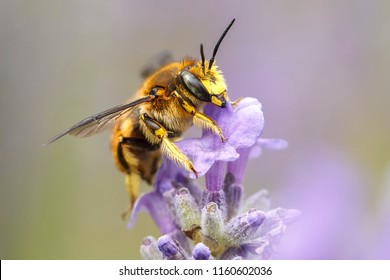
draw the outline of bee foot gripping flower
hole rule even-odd
[[[141,244],[141,255],[147,259],[270,259],[275,252],[275,248],[289,224],[299,216],[299,210],[281,208],[271,209],[269,196],[267,190],[261,190],[244,200],[244,190],[242,183],[245,168],[249,158],[259,155],[264,148],[281,149],[288,145],[285,141],[278,139],[260,139],[264,122],[261,105],[255,98],[245,98],[222,109],[215,106],[207,106],[204,113],[217,121],[228,141],[223,141],[211,131],[204,130],[201,138],[182,140],[176,144],[192,161],[196,169],[205,175],[205,190],[198,186],[192,178],[193,174],[188,174],[165,157],[157,174],[153,191],[142,195],[136,202],[130,221],[129,226],[133,225],[140,210],[148,211],[160,229],[163,235],[156,240],[152,237],[146,237]]]

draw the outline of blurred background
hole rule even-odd
[[[40,146],[53,136],[85,117],[116,105],[129,98],[141,83],[140,72],[149,58],[164,50],[170,50],[178,60],[186,55],[199,57],[199,43],[204,43],[207,59],[224,28],[234,17],[237,21],[222,44],[216,62],[224,72],[231,99],[246,96],[256,97],[262,102],[266,121],[263,137],[285,138],[289,143],[288,149],[281,151],[267,151],[250,163],[245,180],[246,193],[250,194],[260,188],[269,189],[274,207],[295,208],[303,211],[300,220],[288,228],[276,258],[286,259],[351,259],[390,258],[390,164],[390,94],[390,32],[390,3],[384,0],[272,1],[94,1],[90,0],[80,1],[13,1],[1,0],[0,8],[0,259],[140,259],[139,248],[142,238],[148,235],[159,236],[158,230],[146,214],[140,216],[135,227],[129,230],[119,216],[127,204],[123,175],[115,169],[109,150],[109,131],[88,139],[66,137],[47,147]]]

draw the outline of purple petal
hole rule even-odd
[[[215,135],[209,134],[199,139],[186,139],[176,143],[179,148],[182,152],[188,156],[193,163],[195,168],[199,173],[200,176],[204,176],[216,160],[225,161],[232,161],[236,159],[239,155],[233,147],[229,145],[216,145],[216,140]],[[194,174],[189,173],[190,178],[195,178]],[[221,141],[219,137],[217,141]]]
[[[239,158],[234,161],[227,164],[227,172],[233,175],[236,183],[241,185],[245,171],[249,157],[251,149],[250,147],[248,148],[241,148],[236,151],[239,153]]]
[[[261,244],[256,249],[256,254],[261,255],[263,259],[269,259],[274,252],[274,248],[279,242],[281,238],[285,232],[288,224],[292,223],[297,219],[300,214],[299,210],[292,209],[286,210],[288,209],[277,208],[266,213],[265,219],[262,224],[257,231],[255,235],[255,240],[251,242],[253,242],[256,244]]]
[[[176,177],[184,176],[181,174],[185,171],[184,170],[175,164],[175,162],[163,156],[162,159],[162,163],[156,175],[155,179],[155,183],[154,185],[155,189],[161,193],[163,193],[168,190],[172,188],[172,181],[174,181]]]
[[[225,175],[226,173],[226,163],[222,161],[216,161],[211,167],[207,173],[205,179],[206,177],[205,185],[206,183],[206,189],[212,191],[218,191],[222,189]]]
[[[166,234],[173,231],[176,227],[176,226],[170,215],[166,204],[162,196],[159,192],[154,191],[147,193],[141,195],[136,202],[129,221],[128,226],[130,228],[135,224],[137,216],[140,211],[146,211],[150,214],[162,233]]]
[[[288,147],[288,143],[286,140],[273,138],[259,138],[257,142],[252,148],[250,154],[250,158],[252,158],[260,156],[264,148],[265,149],[280,150]]]
[[[261,109],[261,104],[257,99],[253,98],[244,98],[237,104],[233,107],[234,113],[229,120],[225,119],[228,140],[227,142],[231,145],[236,148],[241,148],[250,147],[254,145],[259,138],[262,132],[264,125],[264,120],[263,113]]]
[[[226,108],[220,108],[214,105],[207,105],[204,113],[217,122],[227,140],[222,143],[219,136],[208,130],[204,131],[201,139],[187,139],[177,143],[181,151],[188,155],[194,164],[195,168],[202,175],[206,174],[215,161],[233,161],[239,156],[235,149],[253,146],[259,138],[264,125],[264,121],[263,114],[261,110],[261,105],[257,99],[251,98],[244,98],[233,107],[229,104]]]
[[[249,147],[255,144],[259,137],[264,127],[264,119],[260,102],[254,98],[243,98],[237,103],[227,109],[211,105],[205,107],[205,113],[216,121],[222,130],[230,145],[236,148]],[[212,133],[208,131],[207,133]]]

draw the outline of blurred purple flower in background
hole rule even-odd
[[[297,207],[303,212],[292,231],[283,241],[283,250],[274,258],[281,259],[297,259],[301,260],[322,259],[368,259],[390,259],[390,218],[388,208],[390,201],[390,180],[387,181],[385,191],[387,195],[383,196],[376,215],[366,211],[369,198],[371,194],[367,192],[365,174],[363,169],[347,159],[342,152],[329,149],[321,152],[317,150],[310,151],[307,155],[300,159],[293,166],[290,174],[286,174],[286,181],[289,185],[279,194],[274,195],[282,201],[287,201],[289,207]],[[311,174],[304,176],[307,169],[311,169]]]
[[[244,191],[242,180],[247,162],[250,157],[259,155],[263,148],[280,149],[288,146],[285,141],[277,139],[259,139],[264,125],[264,120],[260,102],[253,98],[244,98],[230,104],[224,109],[212,105],[205,107],[205,113],[217,122],[228,140],[222,143],[220,137],[205,129],[201,138],[183,140],[176,144],[192,161],[197,171],[204,175],[206,188],[203,190],[184,170],[165,158],[155,180],[154,190],[141,196],[136,203],[130,221],[130,226],[134,225],[137,214],[141,209],[149,212],[163,235],[157,240],[150,236],[144,239],[141,246],[141,255],[146,259],[269,259],[273,254],[288,225],[298,217],[300,211],[280,208],[271,209],[267,190],[261,190],[249,197],[243,202]]]

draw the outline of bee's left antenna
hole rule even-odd
[[[235,20],[234,18],[225,30],[219,39],[217,43],[214,48],[213,54],[209,62],[209,65],[208,70],[210,70],[214,62],[216,54],[217,54],[218,50],[219,47],[222,41],[229,30],[233,24]]]
[[[202,61],[201,66],[204,74],[205,72],[205,57],[204,53],[203,44],[200,45],[201,61]]]

